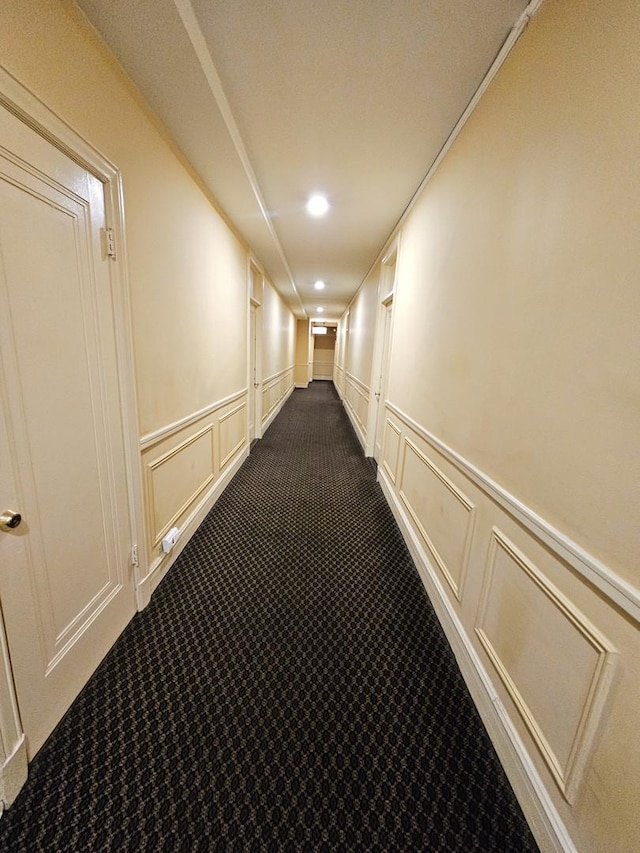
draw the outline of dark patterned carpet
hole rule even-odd
[[[0,822],[0,848],[14,851],[340,851],[533,851],[537,849],[464,685],[455,662],[368,462],[364,459],[331,383],[313,383],[309,390],[297,390],[194,536],[145,611],[137,615],[34,761],[26,788]]]

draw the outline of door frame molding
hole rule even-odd
[[[124,221],[124,209],[121,174],[115,166],[5,69],[0,64],[0,104],[46,140],[100,180],[104,187],[106,225],[114,231],[116,256],[109,260],[121,409],[129,506],[129,520],[132,544],[138,547],[138,566],[133,567],[138,610],[145,606],[139,591],[140,567],[147,565],[144,519],[143,488],[139,455],[139,422],[134,367],[133,330]],[[0,608],[0,721],[0,809],[10,805],[26,780],[27,772],[26,748],[13,681],[4,622]]]

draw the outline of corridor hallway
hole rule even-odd
[[[383,495],[352,431],[332,383],[315,381],[307,390],[296,390],[187,546],[146,609],[138,613],[29,768],[29,779],[12,808],[0,819],[0,849],[15,851],[331,850],[532,851],[537,849],[468,693]]]

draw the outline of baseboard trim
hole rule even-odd
[[[386,499],[397,522],[441,625],[450,644],[468,688],[539,847],[543,853],[578,853],[576,848],[537,770],[504,706],[497,695],[488,674],[450,601],[434,567],[419,541],[417,535],[384,470],[378,467],[378,479]]]
[[[136,593],[138,610],[142,610],[148,605],[155,590],[167,573],[204,519],[242,464],[249,455],[250,448],[246,443],[243,449],[205,495],[190,514],[181,528],[177,542],[170,554],[156,557],[149,566],[149,571],[136,588]]]
[[[366,438],[359,423],[358,422],[345,396],[344,396],[338,391],[343,407],[347,414],[352,427],[359,442],[364,453],[365,450],[366,442]]]
[[[22,734],[12,753],[4,762],[0,770],[0,807],[9,808],[16,798],[21,789],[27,780],[28,766],[25,735]]]

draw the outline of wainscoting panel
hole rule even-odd
[[[638,754],[635,726],[638,699],[637,660],[640,653],[638,622],[640,591],[623,582],[612,567],[606,566],[392,404],[387,401],[382,459],[377,478],[396,518],[473,697],[542,851],[573,853],[582,848],[584,814],[590,810],[617,814],[624,822],[608,827],[617,837],[631,837],[628,823],[640,826],[640,820],[629,815],[629,781],[612,769],[624,764],[637,779]],[[343,403],[356,430],[354,383],[346,376]]]
[[[495,527],[490,545],[483,591],[479,610],[476,633],[561,790],[569,802],[573,801],[586,763],[613,674],[614,650],[569,600],[558,591],[529,559]]]
[[[313,380],[332,380],[333,374],[333,369],[335,349],[323,349],[316,346],[314,353],[313,368]]]
[[[167,532],[197,497],[214,479],[214,470],[213,427],[209,425],[159,457],[152,459],[147,465],[148,492],[152,511],[151,516],[153,533],[151,542],[155,547]]]
[[[370,388],[351,374],[345,372],[344,396],[349,414],[359,439],[364,446],[366,434],[370,394]]]
[[[472,541],[476,508],[471,502],[435,464],[409,439],[405,437],[404,442],[400,478],[398,485],[400,496],[411,516],[441,572],[459,602],[462,598],[462,592]]]
[[[245,443],[246,439],[246,404],[243,402],[218,418],[219,434],[219,469],[221,472]]]
[[[401,429],[388,418],[385,423],[383,442],[382,463],[392,482],[395,484],[397,476],[400,446]]]
[[[294,389],[294,365],[292,365],[262,381],[262,431],[266,430],[278,413],[286,400]]]
[[[185,528],[212,497],[247,447],[246,400],[247,391],[244,389],[141,438],[140,443],[141,459],[144,471],[145,501],[148,523],[147,542],[151,563],[149,567],[141,567],[141,575],[144,584],[159,565],[170,561],[160,548],[161,540],[171,527],[178,526],[181,537]]]
[[[294,380],[296,388],[307,388],[309,383],[308,368],[307,362],[299,362],[294,365]]]

